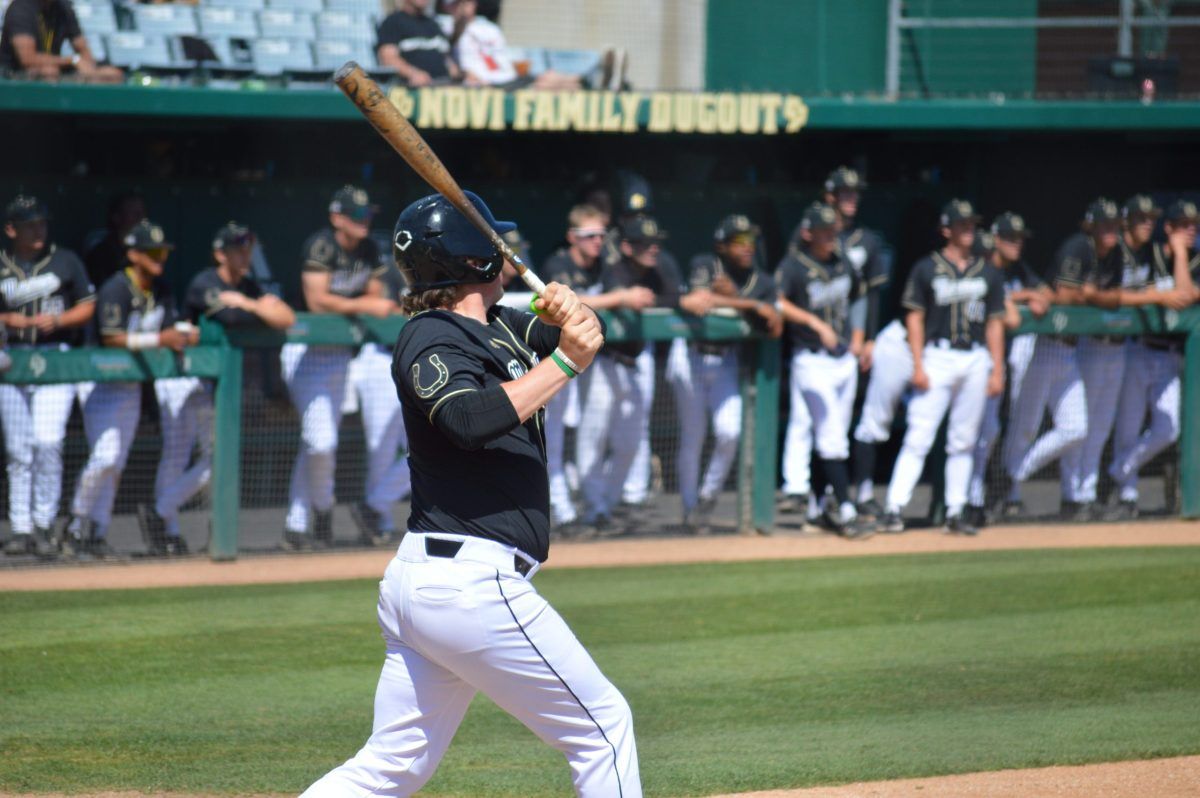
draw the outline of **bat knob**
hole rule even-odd
[[[333,79],[335,83],[343,80],[354,72],[361,69],[356,61],[351,60],[347,62],[334,73]]]

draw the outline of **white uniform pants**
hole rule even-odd
[[[925,460],[947,411],[949,415],[946,449],[945,496],[948,515],[956,515],[961,512],[966,502],[972,462],[972,452],[979,433],[987,398],[987,384],[991,369],[990,353],[981,346],[971,350],[944,349],[931,344],[924,349],[924,367],[930,381],[930,389],[915,394],[908,405],[907,432],[895,465],[887,496],[887,509],[899,512],[909,503],[923,469]]]
[[[873,354],[873,363],[859,422],[855,430],[854,439],[864,443],[881,443],[889,440],[896,409],[911,381],[913,369],[912,355],[904,326],[898,321],[892,321],[876,336]]]
[[[1077,356],[1086,396],[1086,417],[1087,431],[1083,444],[1064,455],[1062,462],[1067,499],[1082,503],[1096,501],[1101,455],[1114,426],[1117,404],[1125,368],[1126,358],[1124,342],[1111,343],[1088,337],[1081,337],[1077,346]]]
[[[9,497],[9,517],[13,534],[31,534],[35,528],[50,529],[57,517],[61,498],[63,465],[62,450],[76,386],[69,384],[43,385],[20,385],[0,384],[0,420],[3,424],[6,453]]]
[[[159,409],[163,445],[156,476],[156,512],[165,520],[167,533],[174,536],[179,534],[179,508],[209,484],[212,467],[214,407],[208,388],[197,378],[171,378],[155,380],[155,391]],[[198,449],[198,455],[192,463],[193,449]]]
[[[342,402],[344,398],[348,367],[352,353],[347,349],[339,347],[322,347],[288,343],[281,350],[282,374],[300,418],[300,447],[290,482],[288,511],[285,526],[292,532],[307,532],[310,508],[322,512],[330,510],[334,503],[334,476]]]
[[[588,521],[610,515],[621,495],[638,450],[642,432],[648,425],[650,398],[638,367],[623,365],[607,355],[600,355],[588,370],[593,372],[590,385],[583,400],[583,412],[577,436],[577,459],[585,505],[585,516]]]
[[[650,438],[649,431],[650,409],[653,404],[655,389],[655,362],[653,345],[649,345],[638,355],[636,363],[637,377],[641,392],[645,396],[646,408],[645,418],[639,434],[638,447],[622,488],[622,501],[631,504],[640,504],[648,498],[652,478]],[[676,343],[682,345],[684,339],[676,339]]]
[[[1000,413],[1003,396],[988,397],[983,421],[973,455],[973,463],[968,500],[971,505],[982,507],[986,502],[986,471],[993,447],[1001,432]],[[1015,337],[1012,342],[1008,357],[1008,393],[1010,408],[1017,402],[1025,376],[1030,364],[1036,342],[1035,335],[1028,334]]]
[[[1018,483],[1027,480],[1045,466],[1081,446],[1087,434],[1087,408],[1084,385],[1079,370],[1074,346],[1045,336],[1038,336],[1033,355],[1017,400],[1010,404],[1008,432],[1005,441],[1004,457],[1008,474]],[[1053,427],[1034,441],[1048,407]],[[1067,473],[1060,465],[1065,497],[1067,486]]]
[[[113,507],[122,472],[125,467],[137,428],[141,409],[141,385],[136,383],[96,383],[87,398],[83,413],[85,429],[90,449],[88,461],[79,476],[72,504],[72,514],[93,520],[97,537],[104,537],[111,520]]]
[[[411,479],[407,455],[398,456],[397,451],[408,446],[401,406],[391,372],[392,356],[387,350],[377,344],[365,344],[349,366],[350,391],[357,396],[367,451],[366,502],[371,509],[380,514],[382,529],[389,531],[394,530],[393,505],[403,499],[411,491]]]
[[[388,648],[376,694],[372,736],[355,756],[313,784],[304,794],[305,798],[357,798],[413,795],[433,775],[477,691],[481,691],[568,759],[576,794],[590,798],[638,798],[642,795],[630,707],[604,675],[559,615],[513,567],[514,549],[491,541],[437,534],[438,538],[465,540],[454,560],[425,554],[426,534],[407,533],[381,581],[378,618]]]
[[[1121,392],[1114,436],[1114,456],[1109,472],[1118,486],[1122,501],[1136,501],[1138,497],[1137,479],[1139,470],[1156,455],[1177,440],[1180,432],[1181,383],[1180,376],[1183,362],[1181,352],[1155,349],[1136,341],[1129,346],[1127,364]],[[1150,417],[1148,426],[1143,432],[1143,424],[1148,409]]]
[[[685,373],[677,374],[673,384],[680,426],[680,442],[677,465],[678,480],[684,512],[692,510],[700,500],[715,498],[724,484],[737,455],[741,426],[742,402],[738,381],[738,356],[735,348],[731,347],[722,354],[703,354],[694,350],[687,352],[688,365]],[[702,449],[708,435],[710,418],[714,437],[714,445],[702,484],[700,478]]]
[[[570,488],[565,469],[564,453],[565,439],[565,428],[573,406],[578,417],[579,394],[585,393],[590,382],[593,369],[589,367],[554,396],[546,406],[545,419],[545,434],[552,520],[556,524],[568,524],[577,520],[577,512],[571,499]]]
[[[827,352],[800,351],[793,355],[792,372],[799,375],[802,398],[808,409],[814,433],[817,455],[826,460],[844,460],[849,458],[849,432],[857,383],[858,359],[848,352],[836,357]]]
[[[811,490],[811,462],[813,441],[812,418],[803,396],[803,378],[798,358],[793,356],[789,378],[789,413],[784,442],[782,466],[784,493],[791,496],[800,496],[809,494]]]

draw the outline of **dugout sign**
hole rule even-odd
[[[419,129],[624,133],[640,132],[721,135],[771,135],[796,133],[808,123],[809,108],[799,96],[771,93],[552,91],[519,90],[512,92],[486,88],[440,87],[412,90],[397,86],[389,91],[389,100]]]

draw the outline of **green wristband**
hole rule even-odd
[[[575,371],[558,357],[556,353],[551,353],[550,357],[570,379],[574,379],[578,375]]]

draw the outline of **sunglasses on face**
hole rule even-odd
[[[170,250],[166,248],[154,248],[143,250],[143,253],[148,257],[160,263],[164,262],[168,257]]]
[[[589,229],[574,229],[570,232],[576,237],[585,240],[589,240],[603,238],[605,234],[604,231],[600,231]]]

